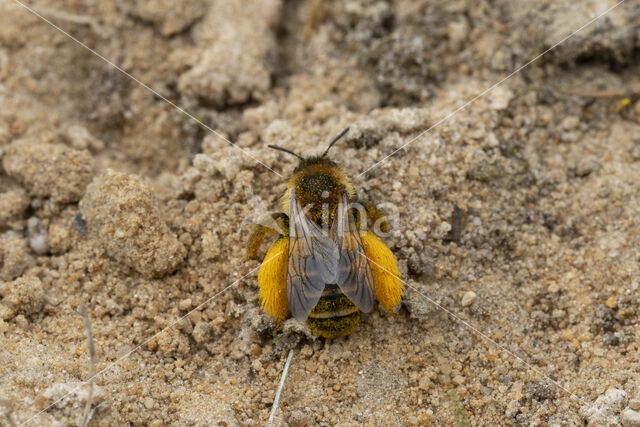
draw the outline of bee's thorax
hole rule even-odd
[[[332,215],[341,199],[342,192],[347,192],[350,199],[356,195],[353,186],[335,163],[328,159],[319,158],[317,159],[310,159],[302,161],[289,181],[288,188],[281,200],[282,211],[288,214],[291,189],[295,189],[296,198],[311,219],[319,225],[325,220]]]

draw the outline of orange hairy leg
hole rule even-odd
[[[389,231],[389,224],[385,213],[372,203],[368,202],[357,201],[356,204],[359,207],[353,207],[352,212],[356,221],[356,225],[359,230],[371,229],[377,226],[381,232],[385,233]]]
[[[288,218],[285,214],[277,212],[279,213],[273,213],[260,221],[256,226],[249,240],[247,251],[247,257],[254,260],[258,259],[258,253],[261,245],[265,238],[273,234],[286,235],[288,234],[288,229],[289,225]]]
[[[392,312],[393,310],[400,302],[404,293],[404,288],[400,276],[395,257],[389,248],[374,233],[367,231],[361,231],[362,242],[371,267],[375,288],[375,297],[382,306],[387,310]]]
[[[289,307],[286,292],[286,284],[287,254],[289,240],[288,237],[281,237],[271,245],[258,272],[258,283],[261,306],[266,313],[280,321],[284,321],[289,312]]]
[[[381,232],[385,233],[389,231],[389,224],[386,216],[378,207],[373,204],[368,202],[364,202],[363,205],[365,208],[368,219],[372,226],[378,224]]]

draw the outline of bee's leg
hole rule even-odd
[[[271,214],[259,222],[256,226],[248,242],[247,255],[248,259],[257,259],[260,247],[263,241],[268,235],[275,234],[286,236],[288,235],[289,220],[286,214],[278,212]]]
[[[283,236],[278,239],[271,245],[259,270],[257,276],[260,304],[263,310],[272,317],[278,320],[278,326],[285,320],[289,313],[289,306],[287,298],[286,284],[287,280],[288,238]]]
[[[384,244],[380,238],[370,231],[361,231],[361,236],[366,255],[369,261],[370,266],[374,282],[375,297],[386,310],[393,312],[394,309],[400,302],[404,293],[404,288],[403,284],[396,260],[391,250]]]
[[[389,224],[386,215],[372,203],[357,201],[361,208],[353,208],[357,226],[359,230],[369,229],[385,233],[389,231]],[[366,225],[370,224],[370,226]]]

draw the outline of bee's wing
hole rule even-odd
[[[292,316],[300,321],[304,321],[318,302],[327,283],[336,283],[336,275],[338,260],[338,249],[335,243],[312,221],[308,218],[295,196],[295,190],[291,189],[290,201],[289,243],[288,252],[287,275],[286,285],[287,297]]]
[[[344,294],[363,312],[369,312],[373,308],[374,300],[374,283],[371,268],[358,230],[350,208],[348,196],[344,193],[337,207],[330,234],[333,241],[337,244],[339,251],[339,258],[337,272],[337,283]]]

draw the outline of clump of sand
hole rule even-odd
[[[89,232],[94,239],[107,250],[109,254],[122,263],[149,277],[157,277],[173,271],[184,259],[186,252],[184,246],[171,231],[163,218],[162,212],[148,185],[138,176],[119,173],[108,169],[103,176],[99,177],[87,187],[86,196],[79,202],[79,207]]]
[[[17,314],[22,314],[28,316],[35,314],[41,311],[44,305],[44,291],[42,283],[37,277],[31,276],[23,276],[11,282],[3,282],[0,286],[0,296],[2,296],[2,303],[4,312],[3,319],[7,320],[13,317]]]
[[[62,144],[55,143],[51,144],[27,140],[20,140],[14,142],[7,147],[2,158],[2,165],[7,175],[22,183],[32,196],[41,197],[49,197],[52,201],[60,203],[77,202],[84,193],[86,187],[93,173],[93,157],[85,150],[76,150]]]

